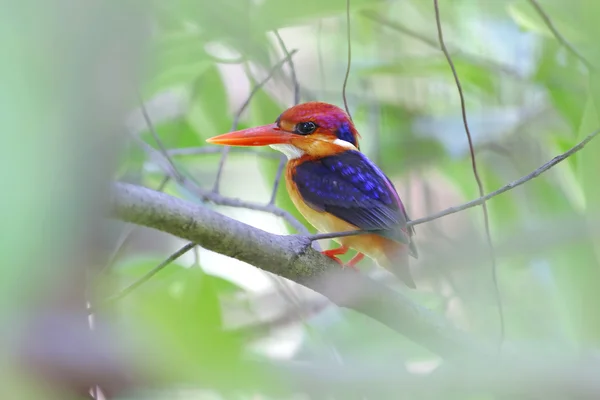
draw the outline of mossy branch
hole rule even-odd
[[[442,357],[451,359],[476,358],[491,356],[495,352],[492,348],[454,327],[451,323],[425,308],[413,302],[401,293],[376,282],[362,274],[346,269],[341,269],[339,265],[311,247],[309,238],[297,235],[276,235],[229,218],[205,207],[151,189],[118,182],[114,187],[111,208],[112,216],[121,220],[163,231],[195,243],[206,249],[232,257],[307,287],[325,296],[338,305],[352,309],[374,319]]]

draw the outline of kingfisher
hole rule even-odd
[[[288,160],[285,171],[285,180],[288,193],[297,209],[319,232],[328,233],[356,230],[368,231],[359,235],[333,238],[341,246],[321,252],[344,266],[337,257],[353,249],[357,253],[345,266],[355,269],[357,263],[367,256],[389,271],[411,288],[416,287],[409,269],[409,255],[418,259],[418,251],[413,240],[414,228],[406,226],[409,218],[402,202],[391,180],[370,160],[361,152],[358,141],[360,137],[350,117],[339,107],[325,102],[306,102],[287,109],[271,124],[236,131],[209,138],[207,142],[220,145],[237,146],[268,146],[285,154]]]

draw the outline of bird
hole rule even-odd
[[[352,120],[344,110],[332,104],[316,101],[311,101],[292,106],[279,115],[274,123],[230,132],[207,139],[207,143],[231,146],[268,146],[283,153],[288,158],[285,170],[286,188],[295,207],[316,230],[322,233],[329,233],[359,230],[368,232],[358,235],[333,238],[341,246],[321,252],[343,266],[350,267],[356,270],[356,266],[366,255],[398,278],[409,288],[416,288],[409,267],[409,255],[416,259],[419,255],[414,241],[415,229],[407,224],[410,219],[393,183],[360,149],[358,140],[360,136]],[[345,265],[336,257],[347,253],[351,249],[356,250],[356,255]]]

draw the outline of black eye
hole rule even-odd
[[[303,135],[306,135],[312,133],[317,129],[317,125],[313,122],[308,121],[310,122],[302,122],[297,124],[295,128],[295,133]]]

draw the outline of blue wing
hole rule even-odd
[[[297,166],[292,176],[302,198],[315,210],[327,212],[363,230],[368,230],[397,241],[409,244],[413,231],[406,228],[408,217],[402,204],[391,182],[368,158],[358,151],[350,150],[338,154],[314,160],[307,161]]]

